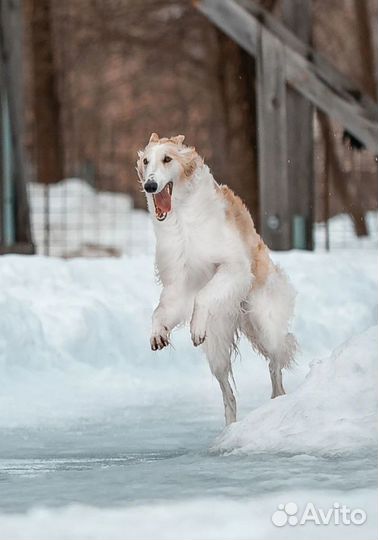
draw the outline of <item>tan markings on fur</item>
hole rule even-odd
[[[194,147],[185,147],[184,146],[185,150],[177,153],[177,159],[181,164],[183,168],[185,177],[190,178],[194,173],[197,167],[203,164],[203,161],[197,153]]]
[[[138,177],[140,183],[143,183],[143,158],[144,152],[141,150],[139,150],[137,154],[138,156],[137,164],[136,165],[136,169]]]
[[[159,141],[159,135],[157,133],[153,132],[150,137],[149,142],[150,143],[155,143]]]
[[[269,255],[269,251],[267,247],[256,230],[251,216],[248,210],[242,201],[231,189],[226,186],[222,185],[220,191],[226,202],[226,218],[237,228],[251,255],[251,271],[255,278],[257,284],[263,284],[266,280],[271,267],[271,263]]]

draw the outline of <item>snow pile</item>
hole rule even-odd
[[[334,351],[329,358],[313,362],[308,376],[301,386],[293,393],[273,400],[259,407],[240,422],[235,423],[225,430],[213,448],[219,451],[254,452],[265,451],[316,454],[338,454],[342,452],[354,452],[359,449],[375,448],[377,440],[376,426],[377,422],[377,371],[378,327],[374,326],[359,336],[352,339]]]
[[[368,237],[356,237],[354,225],[350,215],[346,214],[340,214],[333,217],[328,222],[330,245],[330,249],[351,248],[360,250],[365,248],[369,249],[378,247],[378,211],[370,211],[365,214],[367,228],[369,233]],[[315,245],[317,249],[324,249],[326,245],[326,224],[322,222],[315,224],[314,231]]]
[[[145,211],[133,209],[133,202],[131,197],[125,194],[102,191],[97,191],[86,181],[75,178],[70,178],[48,186],[38,183],[28,183],[33,238],[39,253],[43,253],[47,233],[49,237],[49,255],[70,257],[77,256],[103,256],[127,254],[152,253],[153,244],[151,221]]]
[[[74,177],[48,186],[38,183],[28,183],[33,237],[39,254],[44,253],[47,220],[49,225],[49,243],[51,255],[68,257],[79,256],[129,255],[152,254],[154,249],[154,240],[151,219],[146,211],[133,209],[133,201],[127,194],[97,191],[86,181]],[[363,238],[356,238],[353,224],[349,215],[342,214],[329,219],[330,248],[372,248],[378,246],[378,213],[371,211],[366,214],[366,220],[370,236]],[[325,223],[316,223],[314,229],[315,246],[320,249],[325,248]]]
[[[153,259],[149,257],[89,260],[83,259],[63,260],[39,257],[5,256],[0,258],[0,312],[2,319],[0,330],[0,374],[2,381],[0,400],[0,426],[24,426],[83,418],[100,418],[133,405],[190,400],[212,406],[218,411],[221,426],[223,412],[219,390],[200,351],[192,346],[188,329],[175,330],[172,339],[173,347],[158,353],[150,352],[149,341],[151,313],[158,300],[159,288],[154,281]],[[362,331],[377,322],[376,294],[377,290],[376,257],[371,253],[361,253],[358,259],[351,253],[321,254],[294,252],[274,255],[275,259],[287,270],[298,293],[294,329],[301,347],[297,368],[285,374],[287,392],[293,391],[303,380],[310,360],[327,354],[351,335]],[[240,412],[265,403],[270,395],[269,375],[265,361],[252,352],[249,344],[243,340],[240,345],[241,357],[234,365]]]

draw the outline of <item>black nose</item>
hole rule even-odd
[[[148,180],[144,185],[144,188],[146,192],[150,193],[154,193],[157,191],[158,185],[156,181],[152,180]]]

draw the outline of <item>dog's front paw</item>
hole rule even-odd
[[[204,342],[206,338],[206,325],[205,321],[201,321],[199,317],[193,316],[190,327],[191,337],[193,343],[196,347],[204,343]]]
[[[150,340],[150,344],[153,351],[160,350],[169,345],[169,331],[167,327],[163,326],[157,330],[153,330]]]

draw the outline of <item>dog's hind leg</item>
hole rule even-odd
[[[230,377],[232,376],[231,359],[233,336],[230,329],[223,333],[218,327],[215,332],[213,324],[208,324],[208,332],[205,343],[203,345],[211,371],[218,381],[223,397],[226,425],[236,421],[236,400],[230,382]]]
[[[271,397],[272,399],[285,394],[285,391],[283,386],[282,377],[282,370],[278,363],[274,360],[272,358],[269,362],[269,370],[272,386],[272,393]]]
[[[269,359],[269,369],[272,386],[272,392],[271,399],[285,394],[285,392],[282,381],[282,369],[289,366],[293,362],[294,356],[297,346],[296,340],[293,334],[287,332],[281,339],[275,351],[271,352],[267,349],[266,355]]]

